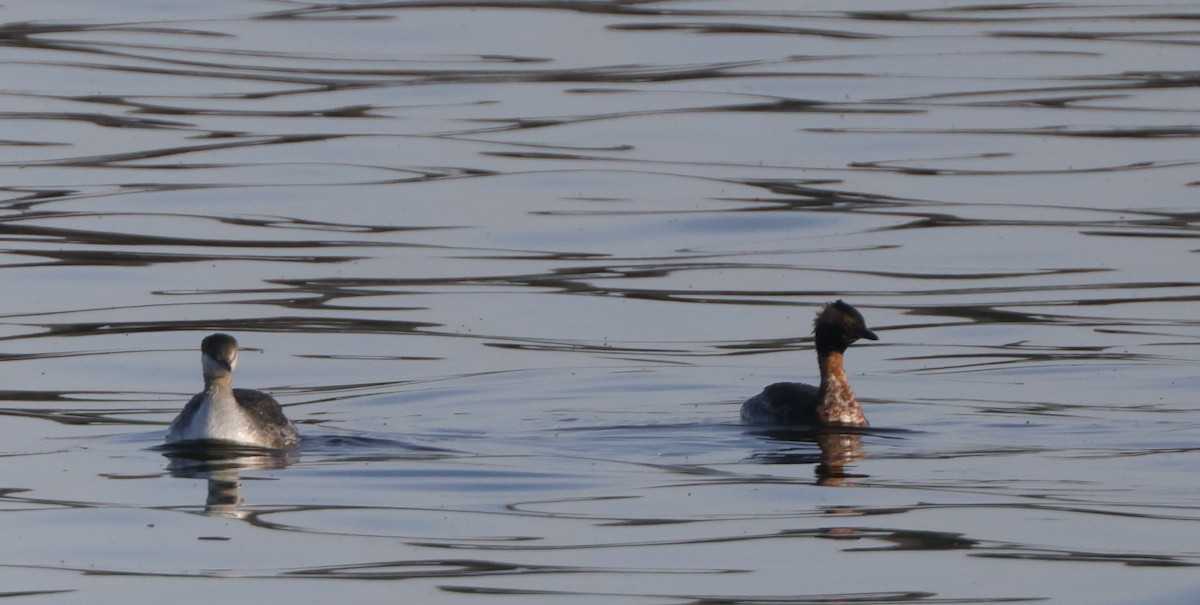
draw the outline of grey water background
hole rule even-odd
[[[0,379],[0,596],[28,602],[255,602],[586,603],[1193,603],[1200,597],[1199,212],[1200,12],[1193,3],[1079,3],[732,1],[52,2],[14,1],[0,6]],[[245,347],[235,384],[274,392],[307,438],[294,454],[205,461],[167,458],[157,449],[168,421],[200,386],[199,339],[213,331],[233,332]],[[857,305],[882,340],[852,348],[846,361],[873,428],[843,436],[747,429],[736,422],[739,402],[772,381],[815,379],[809,322],[821,303],[838,297]]]

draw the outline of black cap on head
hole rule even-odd
[[[872,340],[878,340],[878,336],[866,326],[865,320],[859,311],[849,304],[840,299],[825,305],[814,321],[814,332],[818,349],[844,352],[849,345],[861,338]]]

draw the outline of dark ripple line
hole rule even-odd
[[[1070,84],[971,91],[954,91],[874,100],[880,103],[894,103],[907,104],[922,101],[929,101],[1002,96],[1018,94],[1026,95],[1033,94],[1110,94],[1114,92],[1185,88],[1194,88],[1200,86],[1200,75],[1193,71],[1128,71],[1115,74],[1101,74],[1090,76],[1077,76],[1061,79],[1078,81],[1099,82],[1084,84]]]
[[[795,26],[753,24],[743,23],[667,23],[658,22],[654,23],[624,23],[607,25],[608,29],[619,31],[682,31],[704,34],[758,34],[800,36],[848,40],[874,40],[888,38],[889,36],[859,32]]]
[[[592,0],[552,0],[544,2],[534,2],[515,0],[384,0],[354,4],[313,2],[301,7],[261,14],[254,17],[262,20],[287,19],[313,19],[328,15],[385,10],[414,10],[444,8],[481,9],[513,9],[570,11],[587,14],[599,14],[649,16],[671,15],[676,16],[756,16],[773,15],[777,16],[789,14],[778,12],[740,11],[725,9],[712,10],[665,8],[663,0],[621,0],[617,2],[596,2]],[[814,13],[807,13],[793,13],[801,16]],[[338,17],[344,19],[355,17]]]
[[[190,130],[193,126],[188,123],[155,119],[126,117],[95,113],[61,112],[0,112],[0,120],[51,120],[78,121],[111,128],[128,128]],[[18,162],[0,165],[32,165],[36,163],[25,160]]]
[[[270,281],[289,288],[278,291],[263,289],[262,293],[306,292],[321,296],[326,302],[346,297],[376,296],[402,294],[406,288],[477,286],[484,285],[533,288],[560,294],[627,298],[712,304],[765,305],[811,305],[830,297],[854,295],[924,297],[1076,291],[1099,292],[1111,290],[1137,292],[1137,296],[1111,296],[1098,298],[1037,301],[1037,306],[1110,306],[1131,302],[1200,300],[1200,294],[1162,294],[1147,297],[1147,292],[1200,288],[1200,282],[1097,282],[1082,284],[1061,284],[932,288],[895,291],[799,290],[678,290],[607,286],[593,282],[620,279],[659,278],[683,272],[740,269],[758,269],[831,272],[889,277],[891,273],[850,269],[846,270],[758,263],[675,262],[648,265],[626,264],[608,264],[557,268],[547,273],[441,278],[331,278]],[[896,307],[908,314],[966,319],[974,323],[1016,323],[1103,326],[1116,322],[1143,325],[1156,325],[1164,321],[1133,317],[1098,319],[1059,314],[1022,312],[999,307],[1023,307],[1032,303],[1012,301],[986,304],[929,305]],[[1095,268],[1063,268],[1046,271],[1044,275],[1068,275],[1108,270]],[[1162,325],[1191,325],[1187,320],[1168,321]],[[1029,277],[1019,273],[1010,277]],[[806,300],[772,300],[781,298]]]
[[[552,10],[582,13],[628,16],[703,17],[741,17],[811,20],[841,20],[894,23],[913,23],[918,28],[932,23],[941,24],[975,23],[982,24],[1015,22],[1028,23],[1071,21],[1079,19],[1077,15],[1060,13],[1071,5],[1040,2],[951,6],[947,7],[900,10],[742,10],[722,6],[718,8],[697,8],[689,2],[678,8],[663,0],[623,0],[619,2],[599,2],[584,0],[552,0],[544,2],[513,0],[381,0],[373,2],[354,3],[314,2],[304,6],[256,15],[256,19],[313,19],[325,16],[385,10],[401,11],[443,8]],[[1088,18],[1100,21],[1115,21],[1194,20],[1200,18],[1189,12],[1127,12],[1128,6],[1117,6],[1122,12],[1109,15],[1088,14]],[[365,15],[357,18],[385,18]],[[357,17],[347,16],[337,18],[352,19]]]
[[[159,115],[285,118],[383,118],[383,114],[372,114],[372,110],[379,109],[375,106],[364,104],[340,106],[322,109],[300,110],[236,110],[225,108],[187,108],[143,101],[136,101],[129,98],[112,95],[85,95],[61,97],[72,101],[113,105],[127,108],[139,113]]]
[[[485,123],[500,122],[502,126],[481,131],[477,129],[441,133],[445,136],[459,138],[465,134],[479,134],[483,132],[497,132],[532,129],[647,116],[660,116],[672,114],[744,113],[829,113],[841,115],[848,114],[872,114],[903,115],[925,113],[924,109],[908,108],[887,108],[873,107],[865,103],[838,103],[764,95],[755,95],[764,99],[760,101],[719,105],[676,108],[662,108],[567,116],[548,117],[494,118],[477,118],[472,121]],[[528,159],[550,159],[601,160],[605,158],[556,153],[487,152],[482,155]],[[611,89],[597,91],[608,95],[617,92]],[[846,77],[850,74],[828,74],[829,77],[841,76]],[[630,151],[633,147],[625,146],[617,151]],[[578,90],[571,91],[580,94],[588,91]]]
[[[1026,31],[1004,31],[990,32],[986,35],[1001,38],[1064,40],[1071,41],[1077,40],[1111,42],[1126,42],[1142,44],[1152,44],[1194,46],[1200,45],[1200,41],[1177,39],[1186,36],[1196,37],[1200,32],[1193,30],[1181,30],[1179,31],[1148,31],[1144,32],[1132,31],[1120,32],[1108,31],[1104,32],[1096,31],[1068,31],[1048,32]],[[1193,14],[1192,19],[1197,18]]]
[[[413,546],[459,550],[506,551],[568,551],[615,548],[678,546],[747,542],[782,539],[818,539],[849,542],[871,540],[886,543],[880,546],[844,547],[841,552],[852,553],[895,551],[914,552],[966,551],[968,557],[1087,562],[1109,562],[1132,566],[1191,567],[1200,566],[1200,556],[1193,553],[1163,554],[1128,552],[1105,552],[1060,548],[967,538],[961,533],[954,532],[866,527],[831,526],[821,528],[780,530],[773,532],[683,539],[612,542],[561,545],[477,544],[458,542],[413,542]]]
[[[138,419],[128,417],[132,415],[145,415],[149,410],[143,409],[112,409],[100,411],[85,411],[69,409],[20,408],[5,407],[0,409],[0,416],[5,416],[29,418],[52,421],[63,425],[74,426],[97,425],[121,425],[125,426],[142,425],[162,426],[165,422]]]
[[[1081,138],[1130,139],[1191,138],[1200,137],[1200,127],[1184,125],[1178,126],[1160,126],[1097,128],[1087,128],[1067,126],[1049,126],[1026,128],[995,128],[991,129],[969,128],[943,129],[939,128],[915,129],[853,128],[811,128],[806,130],[811,132],[900,135],[961,135],[976,136],[983,135]],[[867,165],[870,163],[862,162],[857,165]]]
[[[1001,170],[936,168],[929,167],[903,166],[900,161],[856,161],[849,164],[853,168],[865,169],[917,176],[964,176],[1067,175],[1125,172],[1158,169],[1188,167],[1200,165],[1200,161],[1182,160],[1180,161],[1146,161],[1086,168],[1034,169],[1014,169],[1008,168]]]
[[[1045,14],[1046,12],[1061,13],[1064,9],[1084,7],[1062,3],[1048,2],[1015,2],[1007,4],[964,5],[939,8],[881,11],[849,11],[844,14],[849,18],[875,21],[915,23],[919,27],[923,24],[977,23],[981,24],[1004,23],[1046,23],[1063,21],[1074,22],[1079,20],[1081,16],[1074,14]],[[1087,20],[1128,22],[1133,21],[1159,21],[1198,20],[1197,14],[1184,12],[1140,13],[1123,13],[1107,15],[1090,13],[1086,15]],[[1111,9],[1126,10],[1128,6],[1114,5]],[[1097,5],[1088,5],[1089,9],[1103,8]],[[984,13],[995,13],[1004,16],[989,16]]]
[[[1094,502],[1091,509],[1082,505],[1076,500],[1064,499],[1068,504],[1049,504],[1043,503],[1056,498],[1049,494],[1019,496],[1037,502],[959,504],[927,503],[895,507],[856,506],[852,507],[831,507],[825,510],[797,511],[772,515],[779,518],[816,517],[831,514],[866,516],[903,514],[916,511],[966,509],[1004,509],[1057,512],[1077,514],[1171,521],[1200,521],[1200,508],[1171,505],[1162,505],[1122,502]],[[637,496],[598,496],[594,497],[520,502],[507,505],[506,510],[525,515],[578,520],[616,522],[634,522],[638,520],[618,517],[541,511],[534,509],[534,505],[633,499]],[[767,484],[791,485],[797,482],[793,479],[764,476],[730,476],[725,478],[701,482],[678,483],[659,487],[694,489],[740,485],[755,486]],[[977,490],[899,482],[875,481],[874,487],[909,489],[929,489],[935,491],[960,491],[970,493],[985,493]],[[763,515],[733,515],[668,518],[677,523],[718,522],[750,518],[761,519]],[[1194,514],[1168,514],[1160,512],[1140,512],[1094,508],[1106,506],[1158,511],[1192,510]],[[997,450],[972,452],[977,455],[995,455]],[[1015,450],[1002,453],[1023,453],[1031,450]],[[924,458],[937,459],[936,454]]]
[[[314,73],[312,68],[296,69],[294,74],[283,68],[257,68],[270,71],[239,72],[237,67],[225,66],[215,69],[164,68],[88,62],[23,62],[33,66],[49,65],[91,70],[203,79],[243,80],[295,85],[303,85],[281,90],[243,94],[241,98],[256,99],[344,90],[420,85],[534,83],[626,83],[668,82],[719,79],[792,78],[802,74],[767,71],[751,71],[749,67],[774,64],[777,60],[749,60],[696,65],[671,66],[653,65],[621,65],[580,68],[529,70],[449,70],[443,69],[361,70],[366,74],[355,77],[337,77],[331,74],[345,74],[345,70],[330,70],[330,76],[303,75]],[[859,77],[863,74],[820,72],[819,77]],[[344,135],[308,135],[336,138]]]
[[[88,576],[163,578],[229,578],[252,579],[316,579],[367,580],[371,581],[502,576],[518,576],[556,574],[678,574],[701,573],[734,573],[741,570],[704,569],[700,570],[687,570],[544,565],[465,559],[412,559],[260,571],[227,569],[219,570],[163,572],[110,569],[95,567],[76,567],[64,565],[31,565],[9,564],[0,566],[15,569],[31,569],[75,572]]]
[[[350,262],[367,258],[362,256],[270,255],[202,254],[130,252],[85,250],[76,251],[58,250],[31,250],[5,249],[3,253],[44,258],[47,262],[1,263],[0,267],[11,268],[46,267],[89,267],[104,266],[143,267],[161,264],[219,261],[236,261],[315,264],[333,264]]]
[[[314,317],[292,316],[288,317],[181,320],[148,322],[137,321],[119,322],[84,322],[64,324],[42,324],[43,333],[0,337],[0,340],[14,340],[52,336],[59,337],[170,331],[224,331],[269,332],[340,333],[409,334],[425,333],[426,328],[436,327],[442,324],[397,320],[386,320],[344,317]]]
[[[914,603],[938,605],[959,605],[1032,602],[1048,600],[1047,598],[996,597],[968,598],[936,598],[937,593],[913,591],[903,592],[876,592],[785,595],[712,595],[656,593],[610,592],[595,592],[461,586],[439,586],[440,590],[456,593],[486,595],[578,597],[604,596],[609,597],[666,599],[679,600],[691,605],[833,605],[842,604],[865,605],[885,605],[895,603]]]
[[[133,247],[155,246],[241,248],[315,248],[398,247],[404,244],[389,242],[342,240],[297,240],[212,239],[145,234],[139,234],[57,227],[24,223],[25,219],[0,220],[0,240],[25,241],[40,241],[78,245],[99,245]],[[218,217],[204,217],[223,222],[227,221]],[[254,226],[265,226],[269,220]]]
[[[60,166],[98,168],[116,168],[127,167],[140,169],[157,168],[153,166],[143,165],[122,166],[128,162],[169,157],[194,153],[252,147],[329,141],[347,137],[349,135],[331,134],[287,134],[283,135],[256,135],[247,140],[224,141],[217,143],[207,143],[89,156],[42,160],[31,160],[25,159],[9,162],[0,162],[0,166],[19,167],[37,167]],[[171,164],[156,167],[165,169],[182,170],[193,168],[188,165]],[[228,167],[240,164],[210,164],[209,167],[215,166]]]
[[[0,598],[18,597],[47,595],[71,593],[77,592],[77,589],[53,589],[49,590],[41,590],[19,591],[0,592]]]

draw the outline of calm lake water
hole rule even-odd
[[[181,3],[13,0],[0,7],[0,263],[4,285],[0,327],[0,595],[41,603],[180,602],[349,603],[1048,603],[1184,605],[1200,601],[1200,70],[1200,11],[1195,4],[662,0],[305,2],[248,0]],[[169,421],[200,384],[199,340],[214,330],[234,333],[244,346],[236,384],[274,392],[306,437],[295,453],[188,461],[157,450]],[[881,339],[852,348],[846,361],[873,428],[844,435],[750,429],[737,423],[739,403],[772,381],[815,379],[810,320],[822,303],[839,297],[860,308]]]

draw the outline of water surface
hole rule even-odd
[[[1188,4],[709,2],[431,2],[8,3],[0,9],[0,262],[6,287],[0,321],[2,595],[68,602],[243,599],[283,602],[332,601],[660,603],[1192,603],[1200,594],[1200,517],[1194,480],[1200,465],[1197,185],[1199,181],[1196,8]],[[296,453],[192,459],[163,455],[164,427],[200,384],[197,346],[207,332],[233,332],[244,346],[237,383],[274,392],[307,438]],[[821,304],[838,297],[854,303],[882,338],[851,350],[848,363],[873,428],[841,434],[751,429],[736,423],[738,404],[772,381],[815,379],[809,322]]]

